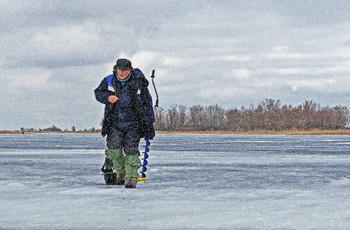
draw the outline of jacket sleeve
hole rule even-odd
[[[143,104],[145,109],[145,115],[146,123],[151,124],[155,122],[155,117],[153,107],[152,98],[149,91],[147,85],[148,87],[148,81],[146,80],[147,82],[143,88],[141,97],[142,99]]]
[[[145,78],[144,81],[144,86],[142,91],[141,98],[143,103],[144,111],[144,115],[146,124],[145,125],[144,136],[145,140],[152,140],[155,135],[155,132],[153,124],[155,122],[155,118],[152,101],[152,98],[149,92],[148,87],[148,82]]]
[[[108,85],[105,77],[101,82],[99,86],[94,90],[96,100],[100,102],[100,103],[107,104],[105,105],[109,104],[108,99],[109,96],[115,94],[112,91],[108,90]]]
[[[145,140],[152,140],[155,135],[155,132],[153,123],[155,122],[155,118],[152,101],[152,98],[147,87],[148,83],[148,82],[146,79],[147,83],[146,82],[145,86],[142,91],[141,98],[143,103],[144,111],[145,124],[144,129],[144,136]]]

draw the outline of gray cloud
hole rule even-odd
[[[0,6],[2,13],[0,17],[1,48],[0,63],[2,70],[0,74],[0,105],[2,109],[0,129],[17,129],[22,126],[40,128],[53,124],[66,129],[76,124],[79,128],[99,127],[103,106],[96,102],[92,91],[110,71],[117,57],[129,57],[135,66],[141,68],[147,77],[155,68],[161,106],[167,107],[173,104],[181,104],[186,106],[218,104],[227,108],[245,106],[258,103],[266,98],[281,99],[282,103],[299,104],[306,100],[313,100],[325,105],[349,105],[350,93],[349,77],[350,35],[349,1],[275,1],[269,0],[255,1],[98,1],[93,0],[77,1],[1,1]]]

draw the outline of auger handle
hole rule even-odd
[[[159,98],[158,93],[156,89],[154,81],[155,75],[155,70],[152,70],[152,76],[151,74],[152,82],[156,95],[156,100],[155,107],[158,107]]]

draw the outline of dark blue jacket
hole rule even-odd
[[[122,86],[118,80],[115,80],[115,87],[113,84],[114,74],[109,75],[103,79],[98,87],[94,90],[96,100],[106,105],[105,108],[102,129],[102,135],[105,136],[109,131],[111,125],[122,128],[126,128],[132,125],[140,125],[142,131],[141,136],[151,140],[154,136],[153,122],[154,124],[155,119],[152,102],[152,98],[147,88],[149,83],[143,74],[139,69],[135,68],[131,73],[131,76],[126,85]],[[107,100],[110,95],[115,95],[114,88],[116,88],[116,94],[119,99],[116,103],[112,104]],[[152,133],[147,133],[147,131]]]

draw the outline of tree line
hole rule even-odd
[[[255,108],[252,104],[249,108],[243,107],[239,108],[225,109],[218,105],[205,106],[195,105],[188,108],[182,105],[173,105],[166,109],[159,107],[155,107],[155,114],[156,118],[155,129],[160,131],[175,130],[184,130],[199,131],[214,130],[237,131],[262,130],[271,130],[275,131],[295,129],[299,130],[322,129],[343,129],[348,127],[350,119],[349,115],[349,111],[347,107],[340,106],[330,107],[329,106],[323,107],[318,103],[311,101],[306,101],[302,104],[297,106],[287,105],[282,105],[280,100],[267,99],[259,104]]]
[[[20,130],[23,133],[27,131],[31,132],[35,131],[44,132],[48,131],[49,132],[63,132],[61,131],[67,132],[70,130],[66,129],[63,130],[55,125],[51,125],[50,127],[42,129],[42,128],[37,129],[33,128],[29,128],[21,127]],[[77,132],[85,131],[94,132],[97,130],[93,127],[89,129],[85,129],[81,130],[78,131],[75,126],[72,126],[71,129],[72,132]]]

